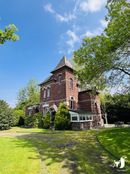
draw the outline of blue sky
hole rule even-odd
[[[15,105],[17,96],[19,89],[25,86],[28,82],[30,80],[35,78],[40,82],[44,80],[48,76],[50,72],[56,65],[61,58],[65,55],[70,59],[74,50],[78,49],[84,37],[88,36],[92,37],[101,33],[103,29],[107,24],[104,19],[106,12],[105,6],[106,4],[106,0],[41,0],[24,0],[20,1],[16,0],[0,0],[0,29],[2,29],[7,25],[12,23],[16,25],[19,30],[17,34],[20,36],[20,40],[14,43],[14,42],[7,41],[4,45],[0,45],[0,99],[6,100],[11,106]]]

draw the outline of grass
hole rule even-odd
[[[18,155],[17,159],[12,157],[14,161],[14,165],[10,164],[8,169],[13,168],[20,165],[19,163],[15,165],[15,161],[22,161],[23,166],[30,167],[29,163],[32,164],[33,163],[39,164],[39,159],[38,152],[40,156],[41,164],[40,169],[41,167],[41,174],[102,174],[100,173],[109,174],[115,174],[119,172],[111,167],[110,166],[113,162],[114,157],[107,151],[105,149],[109,150],[116,156],[121,155],[121,153],[118,153],[114,147],[118,145],[119,141],[122,142],[122,137],[125,142],[128,136],[128,140],[125,144],[125,148],[120,147],[124,154],[128,152],[129,153],[130,142],[129,135],[129,129],[110,129],[98,131],[94,130],[84,131],[50,131],[39,129],[14,128],[3,132],[9,134],[17,133],[15,138],[8,138],[6,137],[0,138],[0,148],[3,147],[3,148],[2,153],[5,154],[8,152],[10,159],[13,151],[19,154]],[[0,154],[0,163],[4,160],[3,165],[8,165],[8,161],[5,156]],[[117,133],[121,134],[120,140],[116,141],[114,138]],[[11,172],[1,172],[0,170],[0,174],[12,174]],[[102,145],[95,139],[97,134]],[[5,142],[5,145],[8,140],[7,146],[2,146],[1,141]],[[37,173],[37,166],[31,174]],[[18,136],[19,133],[29,133],[25,134]],[[113,148],[109,148],[111,143],[113,144]],[[29,151],[29,156],[24,156],[24,152],[26,155]],[[20,172],[12,172],[15,174],[20,174]],[[26,174],[25,169],[22,174]],[[113,141],[109,140],[113,137]],[[31,162],[27,163],[27,159]],[[105,145],[105,148],[101,147]],[[33,152],[34,154],[35,157],[33,157]],[[129,157],[127,154],[128,159],[129,161]],[[22,153],[18,153],[19,151]]]
[[[127,169],[130,174],[130,128],[116,128],[114,129],[107,129],[103,131],[102,131],[98,134],[98,138],[101,143],[105,148],[109,152],[113,154],[113,156],[114,156],[118,159],[122,156],[126,156],[127,158]]]
[[[29,146],[22,146],[25,142],[26,141],[22,139],[10,138],[9,137],[3,138],[4,137],[0,138],[0,174],[38,174],[40,171],[40,159],[38,155],[39,155],[34,147],[31,142],[27,145]]]

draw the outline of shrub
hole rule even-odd
[[[34,120],[34,127],[43,128],[43,117],[42,113],[39,112],[39,113],[34,114],[35,119]]]
[[[32,127],[37,128],[35,127],[42,128],[43,128],[43,117],[41,113],[37,113],[32,115],[27,115],[25,118],[25,126],[28,127]]]
[[[34,127],[34,116],[32,115],[29,115],[25,116],[25,127],[29,127],[30,128]]]
[[[55,129],[62,130],[66,130],[71,128],[70,119],[70,115],[66,105],[64,103],[60,103],[59,108],[58,106],[58,110],[55,116],[55,120],[54,123]]]
[[[44,116],[43,121],[43,128],[45,129],[49,129],[50,127],[51,119],[50,121],[50,116],[49,112]]]
[[[20,109],[13,109],[13,125],[15,126],[19,126],[24,125],[24,111]]]
[[[12,113],[12,111],[8,104],[3,100],[0,100],[0,130],[3,130],[10,129],[13,124]]]

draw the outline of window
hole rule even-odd
[[[72,96],[70,99],[70,109],[74,109],[74,98]]]
[[[49,86],[47,89],[47,97],[50,97],[50,90],[51,90]]]
[[[58,77],[58,81],[60,85],[61,83],[61,76],[62,78],[61,73]]]
[[[90,115],[80,115],[80,120],[81,122],[88,121],[92,121],[92,116]]]
[[[70,78],[70,87],[73,91],[73,80],[74,79]]]
[[[79,120],[79,116],[76,114],[71,114],[71,122],[78,122]]]
[[[43,98],[46,98],[46,89],[44,87]]]

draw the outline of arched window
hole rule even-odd
[[[70,78],[70,87],[73,91],[73,80],[74,79]]]
[[[58,76],[58,81],[60,85],[61,83],[61,76],[62,78],[61,74],[59,75]]]
[[[73,111],[74,107],[74,98],[72,97],[70,97],[70,109],[72,109]]]
[[[43,98],[46,98],[46,89],[44,88],[43,94]]]
[[[50,97],[51,91],[49,90],[51,90],[49,86],[47,89],[47,97]]]

